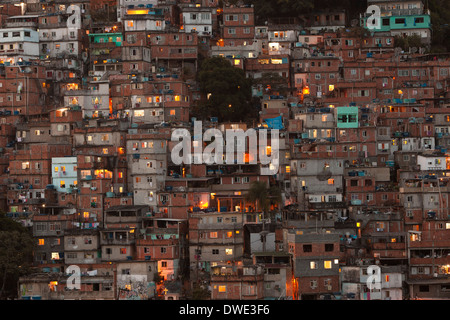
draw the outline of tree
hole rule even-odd
[[[449,23],[450,19],[450,2],[447,0],[428,0],[426,3],[426,9],[429,9],[431,13],[432,31],[432,35],[431,52],[450,52],[450,44],[448,40],[450,33],[450,27]]]
[[[247,79],[243,70],[232,66],[230,62],[222,57],[207,58],[202,62],[197,79],[204,98],[193,110],[193,115],[203,119],[210,117],[218,117],[218,121],[239,121],[243,119],[257,118],[257,108],[252,104],[251,83],[251,79]]]
[[[195,300],[210,300],[211,296],[211,292],[208,289],[197,283],[196,282],[193,286],[192,299]]]
[[[17,293],[17,286],[18,278],[23,275],[29,273],[32,261],[32,254],[34,246],[34,242],[32,236],[28,230],[20,224],[7,217],[4,213],[0,213],[0,280],[1,284],[0,291],[0,298],[12,297],[16,297]]]
[[[395,47],[401,47],[403,51],[407,51],[411,48],[413,47],[420,48],[418,47],[423,47],[422,41],[419,35],[413,35],[411,36],[404,37],[400,36],[395,36],[394,39],[394,43]]]
[[[246,200],[250,202],[255,204],[255,208],[256,212],[257,212],[261,211],[259,209],[264,212],[267,212],[269,207],[269,198],[268,200],[269,195],[267,185],[265,182],[259,181],[256,181],[252,182],[248,192],[246,195]]]
[[[281,189],[277,186],[272,186],[268,187],[266,183],[261,181],[254,181],[251,185],[248,192],[245,197],[246,200],[250,202],[255,204],[255,211],[257,212],[261,211],[264,213],[269,213],[269,208],[270,210],[271,205],[279,205],[282,200]]]
[[[261,77],[254,80],[254,83],[257,84],[262,85],[264,90],[266,94],[277,93],[285,97],[289,91],[288,85],[286,77],[281,77],[278,73],[272,72],[263,72]]]
[[[270,206],[271,205],[278,206],[282,201],[282,196],[281,189],[277,186],[273,185],[275,186],[271,186],[268,191],[269,195]]]

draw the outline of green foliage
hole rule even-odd
[[[203,287],[198,284],[194,284],[192,294],[192,299],[195,300],[209,300],[211,296],[211,292],[206,288]]]
[[[212,57],[204,60],[198,73],[197,78],[201,92],[206,98],[193,110],[193,114],[199,118],[204,119],[208,117],[218,117],[220,121],[239,121],[244,119],[255,118],[257,114],[256,109],[252,104],[251,84],[251,80],[246,77],[243,70],[232,66],[230,62],[222,57]]]
[[[427,2],[428,8],[431,12],[432,34],[431,52],[450,52],[450,43],[448,40],[450,36],[450,28],[449,24],[450,20],[450,1],[446,0],[428,0]]]
[[[20,224],[5,216],[4,212],[0,214],[0,298],[9,297],[15,297],[17,294],[17,282],[19,277],[30,272],[30,269],[32,261],[32,254],[34,247],[34,242],[32,236],[29,231]]]
[[[244,4],[253,4],[255,9],[255,14],[257,21],[257,23],[262,24],[270,18],[275,17],[297,17],[302,14],[308,14],[317,11],[322,11],[326,9],[334,10],[341,9],[346,9],[350,19],[357,18],[361,12],[364,12],[367,7],[366,1],[356,0],[343,0],[339,1],[331,0],[244,0]]]
[[[395,36],[394,39],[394,43],[395,47],[399,47],[403,49],[401,50],[408,51],[410,47],[411,48],[415,47],[417,48],[422,47],[424,46],[422,42],[421,37],[418,35],[413,35],[411,36],[404,37],[400,36]]]
[[[256,84],[261,84],[266,89],[268,85],[271,88],[269,92],[267,92],[268,94],[275,93],[286,96],[289,91],[287,80],[286,78],[281,76],[277,73],[271,72],[267,72],[262,74],[260,78],[255,79],[254,82]]]
[[[282,201],[281,194],[281,190],[276,186],[272,186],[268,188],[266,183],[261,181],[254,181],[251,185],[248,192],[245,197],[247,201],[254,203],[256,208],[257,213],[260,210],[264,212],[268,212],[271,204],[278,204]]]

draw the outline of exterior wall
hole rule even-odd
[[[52,180],[53,184],[56,188],[57,191],[61,192],[65,192],[69,189],[71,185],[77,185],[77,157],[65,157],[63,158],[52,158]]]

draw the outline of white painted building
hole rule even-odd
[[[184,28],[185,32],[189,33],[192,32],[196,32],[202,36],[212,36],[212,31],[213,23],[212,16],[213,8],[191,7],[186,7],[182,9],[182,24]]]
[[[0,63],[9,63],[10,65],[14,65],[18,62],[27,61],[39,58],[39,36],[37,31],[31,28],[25,27],[19,27],[15,28],[6,28],[0,29]]]
[[[122,21],[122,20],[127,13],[128,10],[133,9],[146,8],[150,8],[154,7],[158,4],[158,0],[119,0],[118,2],[117,15],[117,21]]]
[[[58,192],[67,192],[71,187],[77,185],[77,157],[52,157],[52,183],[55,187]]]
[[[69,55],[78,56],[81,52],[81,45],[78,31],[74,29],[62,28],[52,28],[46,29],[40,28],[39,31],[40,53],[43,57],[48,58],[58,58],[64,55],[68,56]]]
[[[105,117],[109,116],[109,81],[92,81],[89,86],[89,90],[80,90],[66,91],[66,94],[64,98],[64,105],[68,107],[71,106],[81,106],[83,117],[90,117],[88,118],[97,117]]]
[[[446,170],[446,159],[445,155],[421,154],[423,155],[417,155],[417,165],[419,166],[420,170]]]

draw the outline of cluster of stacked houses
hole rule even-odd
[[[348,21],[345,12],[320,12],[291,19],[271,20],[257,26],[253,5],[220,4],[215,0],[39,0],[10,1],[0,4],[0,206],[8,216],[31,228],[37,245],[33,256],[37,272],[19,279],[20,299],[185,299],[204,291],[210,299],[373,299],[450,298],[450,184],[450,161],[447,150],[450,143],[449,54],[424,54],[424,48],[413,48],[407,52],[395,47],[394,36],[419,35],[425,48],[431,41],[430,14],[420,0],[368,0],[381,8],[380,28],[364,36],[349,25],[365,26],[368,16],[362,13],[360,21]],[[195,77],[201,57],[222,56],[255,80],[274,73],[285,79],[283,95],[260,80],[251,93],[262,101],[258,126],[280,116],[280,167],[277,175],[261,175],[261,164],[175,164],[171,158],[173,129],[193,127],[189,108],[203,98]],[[260,212],[245,196],[255,180],[281,189],[281,201],[268,212]],[[221,130],[250,128],[249,123],[219,123],[213,119],[203,126]],[[380,287],[373,288],[367,284],[369,265],[380,266]],[[74,288],[71,278],[79,273],[80,286]]]

